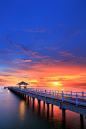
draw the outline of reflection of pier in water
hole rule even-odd
[[[51,121],[52,118],[52,122],[55,116],[55,114],[53,114],[53,105],[59,106],[62,111],[62,123],[63,127],[61,128],[65,129],[65,115],[66,109],[71,110],[69,111],[73,111],[80,114],[80,121],[81,129],[85,128],[83,126],[83,115],[85,115],[86,117],[86,108],[85,108],[86,106],[84,105],[78,105],[78,101],[76,100],[79,98],[73,98],[73,100],[76,99],[75,101],[75,105],[74,103],[70,103],[65,101],[67,99],[68,101],[67,93],[66,96],[63,97],[63,91],[62,93],[62,97],[64,98],[58,97],[62,99],[58,99],[54,98],[56,97],[56,94],[53,93],[52,95],[46,91],[44,92],[46,93],[40,91],[36,92],[38,91],[30,91],[32,90],[28,91],[27,89],[22,90],[18,88],[9,87],[8,89],[9,89],[25,99],[26,99],[26,103],[29,104],[30,109],[33,111],[34,111],[35,114],[40,114],[41,117],[45,118],[49,121]],[[78,100],[83,103],[84,100],[84,103],[86,103],[86,102],[83,98],[83,100],[82,99]],[[84,95],[83,96],[84,98]],[[61,120],[61,117],[60,118]]]

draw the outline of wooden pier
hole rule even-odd
[[[69,110],[80,114],[80,119],[83,124],[83,117],[84,115],[86,119],[86,93],[82,92],[78,92],[66,91],[50,90],[39,89],[27,88],[22,89],[19,87],[8,87],[8,89],[17,94],[24,97],[25,96],[26,98],[26,94],[27,95],[29,99],[29,96],[33,98],[33,102],[35,97],[36,98],[38,99],[38,103],[40,107],[40,101],[42,101],[46,102],[47,106],[47,113],[49,110],[49,104],[55,105],[60,107],[59,108],[62,110],[62,120],[65,120],[65,110]]]

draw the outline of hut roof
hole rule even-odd
[[[18,85],[29,85],[29,84],[23,81],[17,84]]]

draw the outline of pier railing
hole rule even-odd
[[[68,91],[54,90],[39,89],[30,88],[26,88],[22,89],[17,87],[12,87],[11,88],[16,90],[14,91],[18,91],[23,92],[28,94],[29,93],[38,95],[43,96],[46,98],[47,97],[51,98],[52,100],[55,99],[61,100],[62,102],[66,101],[65,102],[73,103],[77,105],[75,106],[82,105],[86,106],[86,93],[82,92],[78,92]]]

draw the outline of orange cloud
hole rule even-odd
[[[60,53],[61,53],[65,56],[67,56],[76,57],[72,54],[74,53],[70,53],[68,52],[63,50],[63,51],[58,52],[60,51],[57,52]]]
[[[20,61],[27,62],[31,62],[31,60],[27,60],[25,59]]]
[[[3,84],[7,86],[8,85],[15,85],[19,82],[21,81],[25,81],[29,83],[31,87],[32,86],[53,86],[51,87],[58,86],[70,86],[74,85],[76,86],[81,85],[85,85],[86,81],[86,69],[84,66],[82,71],[81,66],[73,65],[69,65],[67,64],[63,65],[59,63],[55,65],[56,64],[49,65],[51,64],[47,65],[46,65],[42,63],[35,63],[34,65],[22,64],[17,65],[16,67],[17,68],[12,71],[8,70],[2,71],[0,72],[0,76],[1,82],[0,80],[0,85],[4,85]],[[27,60],[23,60],[24,62],[29,61]]]

